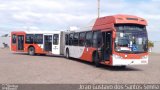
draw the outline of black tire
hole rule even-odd
[[[46,54],[39,54],[42,56],[46,56]]]
[[[94,64],[96,67],[100,67],[101,66],[99,57],[98,53],[94,53],[93,56],[93,60]]]
[[[126,66],[114,66],[115,69],[126,69]]]
[[[35,54],[35,48],[34,47],[30,47],[28,50],[28,54],[32,56],[36,55]]]
[[[126,69],[126,66],[120,66],[120,69]]]
[[[70,58],[69,54],[69,50],[67,48],[66,53],[66,58],[69,59]]]

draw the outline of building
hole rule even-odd
[[[5,35],[0,36],[0,48],[3,48],[5,43],[7,45],[10,47],[10,35],[9,34],[5,34]]]

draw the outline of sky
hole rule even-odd
[[[85,26],[88,22],[89,23],[92,19],[97,18],[97,0],[0,0],[0,35],[8,33],[11,31],[20,30],[50,30],[65,30],[72,26],[81,27]],[[100,16],[105,16],[119,14],[124,14],[135,15],[144,18],[148,21],[148,25],[147,28],[149,36],[149,39],[153,41],[160,41],[160,37],[159,33],[160,23],[158,23],[160,20],[160,10],[159,12],[160,6],[160,0],[99,0],[101,1],[101,5]]]

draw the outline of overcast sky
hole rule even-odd
[[[0,35],[6,33],[7,33],[12,30],[21,29],[21,30],[26,29],[30,26],[30,29],[53,30],[66,29],[72,26],[82,27],[88,23],[93,19],[97,17],[97,0],[0,0]],[[149,33],[149,39],[155,41],[160,40],[159,30],[160,26],[160,0],[101,0],[101,16],[104,16],[118,14],[127,14],[139,16],[144,18],[147,19],[149,24],[147,28]]]

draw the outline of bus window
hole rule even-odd
[[[12,36],[12,44],[16,44],[16,37],[17,37],[14,33]]]
[[[79,42],[79,46],[85,46],[85,32],[81,32],[83,33],[80,33]]]
[[[73,34],[69,34],[69,45],[73,45]]]
[[[26,44],[33,44],[34,40],[34,35],[32,34],[26,34],[26,42],[25,40]]]
[[[87,47],[91,47],[92,45],[92,32],[87,32],[86,37],[86,45]]]
[[[43,34],[35,34],[34,39],[34,43],[37,44],[43,44]]]
[[[66,34],[65,37],[65,44],[68,45],[69,44],[68,39],[68,34]]]
[[[73,40],[74,38],[73,43],[74,46],[78,46],[79,33],[75,33],[74,36]]]
[[[93,47],[99,48],[101,46],[102,42],[102,33],[99,31],[95,32],[94,31],[93,38]]]
[[[53,37],[53,43],[54,45],[58,45],[59,43],[59,34],[54,34]]]

